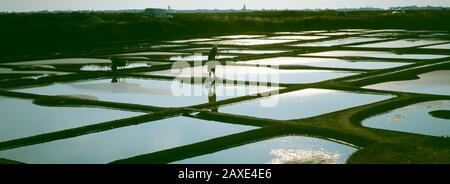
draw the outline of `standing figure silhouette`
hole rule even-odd
[[[208,61],[215,61],[217,59],[218,55],[218,49],[217,45],[214,45],[210,51],[208,57]],[[215,67],[215,62],[208,62],[208,72],[210,76],[213,74],[215,75],[216,65]]]

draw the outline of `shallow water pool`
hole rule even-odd
[[[255,99],[256,100],[247,101],[225,106],[219,108],[219,112],[270,119],[285,120],[306,118],[316,116],[349,108],[385,100],[393,97],[393,96],[373,94],[369,94],[349,92],[333,90],[319,89],[305,89],[303,90],[296,91]]]
[[[280,137],[248,144],[224,150],[209,154],[174,162],[174,164],[340,164],[345,163],[353,152],[357,151],[357,149],[349,146],[322,139],[299,136],[288,136],[286,137]]]
[[[244,66],[232,65],[217,65],[215,76],[220,79],[257,82],[280,83],[294,84],[297,83],[312,83],[354,75],[361,74],[358,72],[336,71],[332,70],[285,70],[269,67]],[[173,69],[145,73],[152,75],[183,77],[208,77],[208,68],[204,65],[195,67],[171,70]]]
[[[321,67],[340,68],[363,69],[383,69],[396,67],[410,64],[411,63],[399,62],[392,62],[372,61],[374,62],[367,61],[363,61],[353,62],[346,60],[334,58],[324,58],[302,57],[277,57],[273,58],[270,58],[254,60],[235,62],[241,64],[264,65],[278,65],[297,66],[301,66],[303,65],[308,66]]]
[[[266,92],[279,89],[276,87],[245,85],[225,84],[218,84],[214,86],[209,86],[198,84],[183,83],[179,81],[145,79],[123,78],[111,79],[100,79],[85,81],[66,83],[57,83],[46,86],[18,89],[14,91],[46,95],[78,95],[89,96],[98,100],[115,102],[139,104],[163,107],[176,107],[196,105],[210,102],[214,102],[235,97],[249,95]]]
[[[336,50],[334,51],[328,51],[312,53],[304,54],[301,55],[310,56],[314,56],[321,57],[319,56],[332,57],[359,57],[374,58],[378,58],[399,59],[434,59],[445,58],[449,56],[447,55],[425,54],[398,54],[390,52],[378,51],[358,51],[340,50]]]
[[[80,107],[49,107],[36,105],[32,103],[32,100],[19,99],[15,98],[0,97],[0,113],[2,119],[0,123],[0,142],[37,135],[57,131],[88,125],[119,119],[126,118],[139,115],[143,115],[143,113],[132,112],[116,110],[96,108]]]
[[[58,163],[59,164],[68,163],[73,164],[92,163],[108,163],[116,160],[163,150],[207,140],[218,137],[246,131],[258,128],[256,127],[222,123],[213,121],[208,121],[184,117],[177,117],[150,122],[133,126],[129,126],[91,134],[39,144],[8,150],[0,151],[0,157],[27,163],[40,164]]]
[[[450,120],[433,117],[428,113],[438,110],[450,110],[450,101],[443,101],[435,101],[419,103],[396,109],[392,111],[382,114],[371,117],[367,119],[362,122],[363,126],[374,128],[398,131],[413,133],[436,136],[450,136]]]
[[[450,95],[450,70],[439,70],[435,71],[426,73],[418,75],[419,79],[413,80],[399,81],[387,82],[366,86],[364,88],[384,90],[400,91],[407,92],[422,93],[429,94],[446,95]]]
[[[355,37],[350,37],[348,38],[344,38],[340,39],[330,40],[319,42],[304,43],[292,45],[290,46],[301,47],[327,47],[341,45],[351,44],[365,42],[373,41],[384,40],[380,38],[373,38]]]

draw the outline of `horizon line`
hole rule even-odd
[[[399,6],[380,8],[382,7],[369,7],[337,8],[311,8],[295,9],[287,8],[283,9],[279,8],[269,9],[264,8],[258,9],[245,9],[245,11],[285,11],[292,10],[290,11],[309,10],[339,10],[346,9],[350,10],[365,9],[391,10],[395,8],[413,8],[411,7],[420,8],[438,8],[449,9],[450,6],[429,6],[431,5],[423,6],[419,6],[414,5],[410,6]],[[48,10],[44,10],[22,11],[0,11],[2,13],[25,13],[46,12],[79,12],[83,11],[94,12],[117,11],[139,11],[139,10],[143,11],[148,8],[130,8],[128,9],[70,9]],[[243,11],[243,9],[236,9],[232,8],[224,9],[206,9],[199,8],[201,9],[169,9],[172,11]],[[154,7],[154,9],[165,9],[170,10],[167,8],[162,8]]]

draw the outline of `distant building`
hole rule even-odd
[[[165,9],[150,8],[146,8],[144,11],[144,15],[152,18],[174,18],[172,17],[174,16],[170,15],[170,11]]]
[[[392,14],[404,14],[405,12],[405,11],[400,9],[398,10],[394,10],[393,9]]]
[[[345,10],[337,10],[337,16],[347,16],[347,11]]]

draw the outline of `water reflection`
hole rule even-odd
[[[448,57],[448,55],[426,54],[398,54],[390,52],[380,51],[361,51],[339,50],[335,50],[333,51],[328,51],[312,53],[304,54],[301,55],[308,56],[316,56],[321,57],[319,56],[332,57],[355,57],[374,58],[379,58],[400,59],[435,59],[444,58]]]
[[[337,153],[331,153],[320,150],[313,150],[291,149],[275,149],[271,151],[271,153],[275,157],[268,163],[275,164],[338,164],[340,159],[341,159],[341,155]]]
[[[364,120],[362,124],[367,127],[391,130],[421,134],[427,135],[440,136],[450,136],[450,121],[446,119],[437,118],[430,115],[429,113],[437,110],[450,110],[450,101],[433,101],[431,102],[426,102],[415,104],[400,108],[394,110],[383,114],[368,118],[369,119]]]
[[[299,136],[288,136],[286,137],[281,137],[248,144],[241,146],[228,149],[209,154],[174,162],[176,164],[262,164],[266,163],[271,164],[329,164],[344,163],[351,154],[357,150],[352,147],[322,139]]]
[[[0,112],[1,116],[0,129],[0,142],[10,140],[42,134],[72,128],[99,123],[107,121],[131,117],[133,116],[142,115],[142,113],[105,109],[82,107],[51,107],[41,106],[33,104],[31,100],[27,100],[12,98],[0,97]],[[86,98],[86,96],[78,95],[76,96]]]
[[[391,68],[410,64],[412,63],[398,62],[394,62],[370,61],[351,61],[342,59],[332,58],[325,58],[303,57],[276,57],[272,58],[258,59],[254,60],[242,61],[235,62],[240,64],[263,65],[272,65],[279,66],[277,65],[294,66],[304,66],[323,67],[340,68],[363,69],[380,69]]]
[[[242,45],[246,46],[257,45],[274,44],[278,44],[292,42],[299,41],[297,40],[286,40],[268,39],[237,39],[233,40],[222,40],[218,41],[202,42],[197,42],[194,44],[208,44],[227,45]]]
[[[424,93],[429,94],[446,95],[450,95],[450,82],[449,78],[450,74],[450,70],[439,70],[418,75],[419,79],[414,80],[398,81],[387,82],[371,85],[364,87],[365,88],[384,90],[400,91],[405,92]]]
[[[33,164],[66,163],[78,164],[85,163],[107,163],[115,160],[122,159],[163,150],[199,142],[223,136],[239,133],[258,128],[256,127],[222,123],[214,121],[209,121],[185,117],[173,117],[175,118],[164,119],[137,125],[124,127],[96,133],[88,134],[76,137],[39,144],[17,148],[9,150],[0,151],[0,158],[5,158]]]
[[[340,39],[330,40],[319,42],[305,43],[292,45],[290,46],[301,47],[318,47],[343,45],[350,44],[365,42],[383,40],[380,38],[372,38],[354,37],[350,37],[348,38],[344,38]]]
[[[404,39],[402,40],[396,40],[392,41],[382,42],[367,44],[351,46],[349,47],[358,47],[377,48],[399,48],[414,47],[426,45],[443,43],[447,41],[439,40],[419,39]]]
[[[423,47],[421,48],[434,49],[450,49],[450,43],[446,43],[448,44],[443,44],[428,46]]]
[[[367,104],[391,98],[393,96],[372,94],[366,94],[342,91],[321,89],[305,89],[302,90],[285,93],[243,102],[221,107],[221,112],[263,118],[282,120],[297,119],[306,118],[324,114],[353,107]],[[278,101],[277,105],[274,107],[261,107],[261,100],[272,101]]]
[[[38,94],[49,95],[86,95],[93,96],[100,100],[106,101],[139,104],[166,107],[177,107],[195,105],[208,103],[208,90],[203,84],[194,84],[177,81],[171,81],[148,79],[138,79],[125,77],[121,78],[117,76],[109,79],[99,79],[84,81],[80,81],[68,83],[57,83],[46,86],[18,89],[14,91]],[[266,92],[279,89],[278,87],[259,86],[253,85],[225,84],[215,83],[216,100],[218,101],[240,96],[249,95]]]
[[[294,69],[279,69],[276,67],[250,66],[228,65],[217,65],[216,70],[217,79],[218,78],[225,80],[248,81],[262,83],[284,83],[288,84],[309,83],[319,82],[332,79],[360,74],[360,72],[354,72],[330,70]],[[144,73],[151,75],[169,76],[178,77],[188,77],[186,78],[195,77],[199,78],[208,76],[207,67],[203,66],[193,66],[195,67],[182,68],[180,72],[175,72],[171,69]]]

